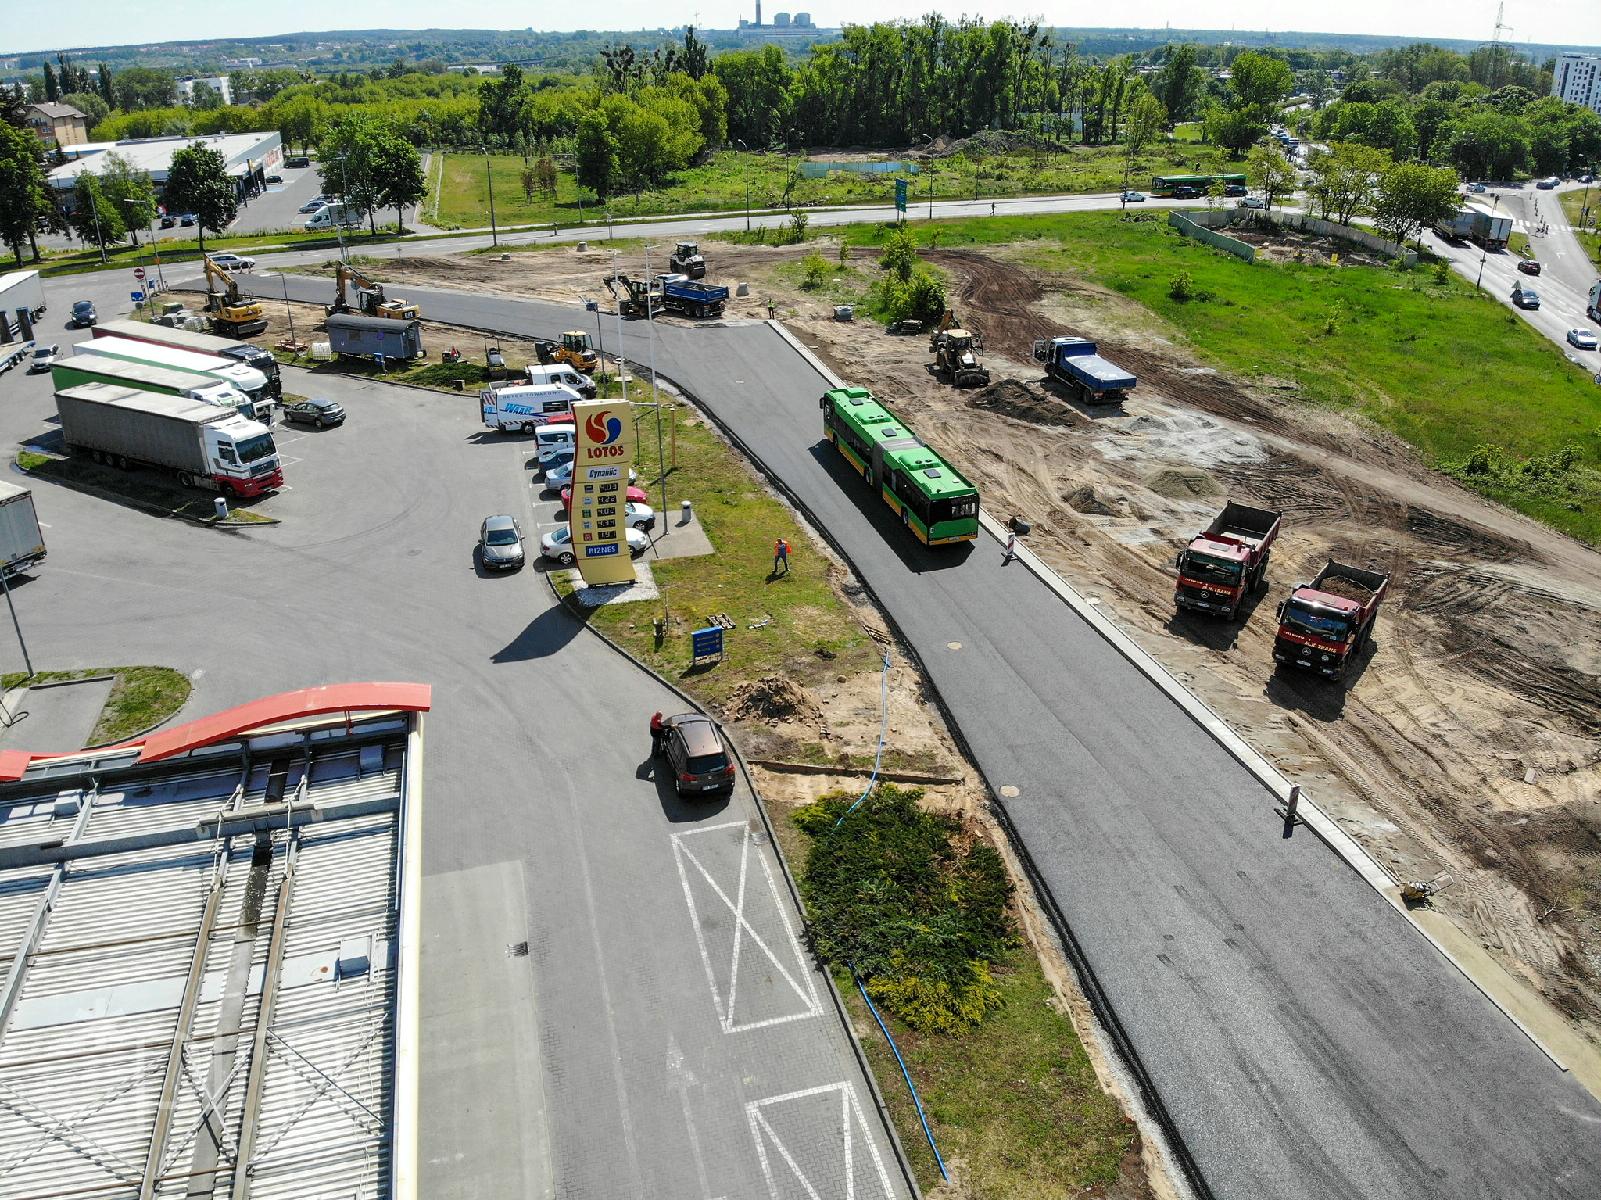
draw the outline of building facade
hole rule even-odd
[[[46,145],[64,147],[88,143],[86,115],[70,105],[51,102],[28,105],[25,114],[26,123]]]
[[[1571,103],[1582,105],[1601,115],[1601,54],[1564,53],[1558,57],[1553,74],[1553,95]]]
[[[181,101],[188,106],[194,103],[194,90],[197,85],[203,84],[219,96],[224,106],[231,105],[233,101],[229,76],[224,75],[213,77],[196,77],[180,79],[177,83]]]

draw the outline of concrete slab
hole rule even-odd
[[[709,555],[716,551],[701,525],[698,514],[691,510],[686,516],[680,502],[675,501],[674,506],[666,516],[665,525],[659,517],[657,529],[653,534],[654,555],[661,559],[691,557]]]
[[[635,564],[636,580],[632,583],[626,583],[586,586],[582,584],[579,571],[575,568],[553,573],[554,578],[570,580],[575,584],[574,599],[585,608],[597,608],[604,605],[630,603],[657,599],[661,594],[648,564],[642,561]]]
[[[429,1152],[421,1165],[422,1193],[443,1200],[481,1196],[492,1181],[492,1194],[537,1199],[553,1195],[548,1119],[531,963],[527,953],[530,926],[522,864],[501,862],[424,878],[421,1091]]]
[[[42,753],[74,752],[85,747],[111,691],[113,680],[108,678],[68,682],[15,690],[6,696],[5,705],[10,723],[0,729],[0,748],[21,749]]]

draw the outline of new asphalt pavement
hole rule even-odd
[[[829,532],[917,650],[988,781],[1004,804],[1212,1193],[1241,1200],[1301,1197],[1593,1197],[1601,1193],[1601,1107],[1535,1046],[1341,859],[1305,832],[1285,840],[1268,792],[1189,718],[1018,563],[1006,567],[993,540],[932,554],[921,547],[822,439],[817,405],[825,381],[771,328],[751,322],[699,329],[669,320],[655,326],[657,365],[740,437]],[[433,319],[547,337],[575,324],[571,307],[408,287]],[[634,362],[647,361],[645,324],[629,323],[620,341]],[[328,289],[318,280],[290,283],[312,300]],[[1382,617],[1375,652],[1385,654]]]

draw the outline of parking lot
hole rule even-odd
[[[818,1189],[873,1198],[906,1194],[863,1077],[821,979],[800,946],[798,919],[743,782],[731,797],[681,802],[649,758],[648,716],[683,704],[581,628],[534,569],[484,577],[473,556],[480,520],[494,512],[519,515],[533,548],[558,505],[529,486],[532,439],[486,433],[474,398],[285,370],[285,390],[334,398],[350,416],[340,428],[277,427],[287,487],[262,507],[282,524],[222,532],[162,519],[55,485],[35,487],[50,557],[36,577],[14,588],[18,612],[35,666],[51,669],[134,662],[173,665],[196,685],[187,713],[213,712],[258,696],[337,679],[420,679],[435,685],[426,732],[422,1191],[431,1196],[803,1196]],[[0,433],[12,446],[55,428],[49,375],[0,377]],[[111,282],[51,285],[50,337],[73,294],[92,293],[112,316]]]

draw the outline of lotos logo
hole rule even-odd
[[[585,426],[587,436],[595,445],[607,445],[616,441],[621,435],[623,428],[622,422],[618,418],[611,416],[610,410],[603,410],[588,417]]]

